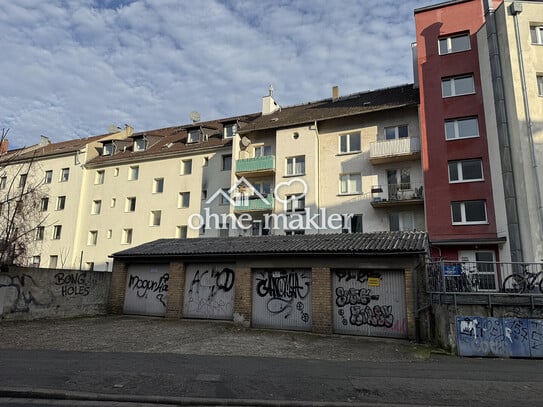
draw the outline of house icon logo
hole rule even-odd
[[[214,194],[204,202],[209,205],[218,198],[236,207],[249,207],[249,199],[259,199],[266,205],[271,205],[271,201],[256,188],[245,178],[241,177],[226,191],[222,189],[218,189]]]

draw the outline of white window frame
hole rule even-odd
[[[49,258],[49,268],[52,269],[56,269],[58,266],[58,255],[50,255]]]
[[[128,170],[128,180],[130,181],[134,181],[138,180],[139,176],[139,166],[130,166]]]
[[[537,74],[536,78],[538,90],[538,95],[539,97],[543,97],[543,74]]]
[[[531,25],[530,28],[531,43],[535,45],[543,45],[543,25]]]
[[[188,175],[192,174],[192,159],[181,160],[180,173],[180,175]]]
[[[223,137],[226,139],[234,137],[237,132],[237,125],[236,123],[227,124],[223,126]]]
[[[470,201],[459,201],[451,203],[451,219],[453,225],[473,225],[488,224],[488,216],[486,204],[486,200],[474,200]],[[465,206],[467,202],[482,202],[484,206],[485,220],[477,221],[466,221],[466,210]],[[461,221],[454,221],[454,216],[453,205],[459,204],[461,213]]]
[[[190,130],[187,135],[187,143],[196,143],[200,141],[200,134],[201,134],[200,130]]]
[[[345,174],[340,174],[339,191],[339,195],[348,195],[361,194],[362,192],[362,178],[361,173],[347,173]],[[359,180],[360,190],[356,191],[351,190],[350,185],[351,187],[351,179],[353,179],[354,178],[358,178]],[[342,187],[343,185],[344,177],[346,181],[346,190],[344,191]]]
[[[94,183],[96,185],[100,185],[104,183],[105,174],[105,170],[97,170],[95,174],[95,178]]]
[[[480,137],[479,127],[478,122],[478,117],[475,116],[471,117],[466,117],[454,119],[446,120],[445,121],[444,125],[445,137],[447,141],[463,139],[474,138]],[[463,121],[467,121],[470,120],[475,120],[477,127],[477,135],[461,136],[459,130],[459,122]],[[447,132],[447,123],[453,123],[454,129],[454,137],[449,137],[449,134]]]
[[[288,176],[294,176],[305,175],[306,171],[305,155],[297,155],[299,156],[295,156],[287,157],[285,160],[285,174]],[[303,167],[301,172],[297,172],[296,168],[298,163],[300,163],[303,162]],[[289,173],[289,160],[292,164],[291,165],[291,170]]]
[[[230,205],[230,200],[226,197],[228,196],[229,198],[230,194],[230,188],[222,188],[223,194],[220,194],[220,198],[219,205],[224,206]]]
[[[445,55],[454,53],[467,51],[471,50],[471,41],[469,33],[460,33],[462,34],[457,34],[446,37],[438,38],[438,51],[439,55]],[[468,41],[468,48],[454,50],[453,47],[452,40],[455,38],[459,38],[462,37],[467,37]],[[441,44],[445,41],[447,48],[446,52],[442,52]]]
[[[153,194],[163,193],[164,189],[164,178],[162,177],[158,177],[160,178],[154,178],[153,183]]]
[[[101,213],[102,200],[93,200],[92,205],[91,214],[93,215],[97,215]]]
[[[449,161],[448,165],[448,169],[449,183],[459,183],[478,182],[484,180],[484,176],[482,163],[482,159],[468,159],[464,160]],[[475,162],[475,161],[479,162],[481,173],[481,177],[472,179],[464,178],[463,169],[463,163],[471,162]],[[450,165],[456,165],[457,169],[458,176],[458,180],[452,180],[451,178]]]
[[[190,191],[185,191],[183,192],[179,192],[178,199],[178,208],[189,208],[190,206]],[[186,199],[186,203],[185,201]]]
[[[133,151],[136,152],[145,151],[147,147],[147,139],[144,137],[137,137],[139,138],[135,138],[133,142]]]
[[[254,153],[254,158],[264,157],[271,156],[272,154],[272,146],[263,144],[261,145],[255,146],[254,148],[253,155]]]
[[[68,168],[62,168],[60,174],[59,182],[67,182],[69,179],[69,175],[70,169]]]
[[[128,197],[126,198],[125,207],[125,212],[135,212],[136,209],[137,199],[136,197]]]
[[[38,226],[36,229],[35,241],[36,240],[40,241],[44,240],[45,232],[45,227],[43,226]]]
[[[290,213],[299,212],[305,212],[306,208],[305,197],[305,195],[296,194],[286,195],[287,201],[285,207],[285,211]]]
[[[396,140],[405,138],[409,138],[409,128],[407,124],[401,124],[403,125],[389,126],[385,127],[384,130],[384,137],[385,141],[392,140]],[[395,130],[394,131],[394,137],[392,138],[387,138],[387,130],[391,129]],[[400,137],[400,128],[406,128],[406,136],[404,137]]]
[[[51,184],[52,182],[53,174],[53,170],[46,170],[45,172],[44,179],[44,183],[47,184]]]
[[[402,211],[400,212],[393,212],[389,213],[389,227],[390,231],[397,231],[392,229],[392,226],[390,218],[393,214],[398,216],[398,231],[411,231],[415,229],[415,219],[414,212],[410,211]],[[409,221],[411,228],[407,228],[406,222],[409,226]]]
[[[90,246],[94,246],[97,244],[98,232],[97,230],[90,230],[88,234],[87,245]]]
[[[32,266],[35,267],[39,267],[41,262],[41,257],[40,255],[36,255],[32,257]]]
[[[3,176],[1,177],[0,178],[0,190],[2,190],[6,188],[7,184],[7,176]]]
[[[66,196],[58,196],[57,199],[56,210],[58,211],[63,210],[65,209],[66,201]]]
[[[125,228],[124,230],[123,228],[121,244],[131,244],[133,240],[133,229],[131,228]]]
[[[108,156],[113,155],[114,151],[114,144],[112,143],[104,143],[103,146],[102,155],[104,156]]]
[[[468,75],[463,75],[452,77],[443,78],[441,82],[442,86],[442,97],[445,98],[475,94],[475,83],[473,73]],[[456,81],[466,78],[471,78],[473,90],[469,92],[463,93],[457,93],[456,90],[456,84],[455,86]],[[444,85],[446,81],[450,81],[451,89],[451,94],[446,96],[445,92]]]
[[[49,197],[42,197],[40,201],[40,209],[43,213],[44,212],[48,210],[49,201]]]
[[[18,187],[20,188],[24,188],[26,184],[28,178],[28,174],[24,173],[26,174],[21,174],[19,177],[19,182]]]
[[[161,224],[162,216],[162,211],[160,210],[152,210],[150,213],[150,215],[149,226],[156,227],[160,226]]]
[[[338,139],[339,143],[338,150],[340,155],[341,154],[348,154],[357,153],[361,152],[361,146],[362,142],[361,137],[361,133],[359,132],[351,132],[349,133],[341,134]],[[352,142],[352,138],[358,138],[359,149],[352,149],[351,146]],[[342,140],[345,139],[345,151],[342,151]]]
[[[62,229],[62,225],[54,225],[53,227],[52,236],[52,240],[59,240],[61,239]]]

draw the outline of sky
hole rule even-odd
[[[43,134],[55,142],[107,133],[111,125],[122,127],[127,123],[134,127],[136,132],[191,123],[190,112],[198,111],[203,121],[259,112],[269,86],[273,84],[275,101],[283,107],[329,98],[335,84],[343,95],[413,82],[411,43],[415,41],[414,9],[439,2],[435,0],[197,0],[0,0],[0,128],[9,128],[10,149],[36,144]]]

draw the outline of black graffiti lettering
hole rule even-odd
[[[256,289],[257,294],[261,297],[271,296],[273,298],[285,298],[283,299],[298,298],[302,299],[306,298],[310,291],[310,281],[303,273],[282,271],[272,271],[263,273],[257,280]]]
[[[13,291],[16,295],[13,296],[13,303],[4,303],[3,310],[4,313],[12,312],[10,313],[22,312],[26,313],[30,311],[31,306],[49,306],[53,301],[53,295],[50,290],[39,287],[35,282],[32,276],[25,274],[18,276],[0,276],[0,290],[3,289]]]
[[[158,294],[160,294],[168,291],[168,286],[169,274],[165,273],[160,277],[159,281],[143,279],[136,275],[130,275],[128,287],[136,291],[136,295],[141,298],[147,298],[148,292],[156,293],[157,294],[156,298],[158,299]],[[162,303],[164,302],[160,299],[159,299]],[[160,297],[163,298],[164,296]]]
[[[207,270],[201,272],[197,269],[190,286],[189,294],[195,293],[199,295],[200,288],[204,289],[208,289],[208,300],[210,300],[216,295],[218,291],[228,292],[234,287],[235,277],[234,271],[228,268],[225,268],[220,271],[213,269],[211,271]]]
[[[373,271],[359,270],[336,270],[336,274],[340,283],[344,278],[346,283],[347,281],[355,280],[361,283],[364,283],[368,281],[368,278],[381,278],[381,274],[377,272]]]
[[[66,274],[62,272],[58,272],[60,273],[55,274],[54,278],[56,286],[57,285],[67,285],[72,284],[72,285],[76,284],[81,285],[85,284],[85,274],[83,273]]]
[[[234,284],[234,271],[228,268],[224,268],[222,271],[216,274],[216,282],[218,289],[222,290],[226,292],[230,291],[233,288]]]
[[[87,279],[88,274],[84,273],[78,273],[68,274],[61,272],[54,275],[55,286],[56,285],[61,287],[61,294],[63,297],[86,296],[90,294],[92,282]]]
[[[347,290],[341,286],[336,289],[336,303],[338,307],[342,307],[347,304],[354,305],[360,304],[365,305],[369,304],[371,300],[379,300],[379,295],[371,294],[371,289],[363,288],[360,289],[350,288]]]
[[[354,305],[350,307],[350,317],[349,322],[353,325],[358,326],[367,325],[375,327],[382,327],[391,328],[394,321],[394,317],[392,314],[392,306],[388,305],[375,305],[371,307],[367,305],[364,307],[361,305]]]

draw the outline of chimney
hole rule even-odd
[[[273,90],[274,90],[272,85],[270,85],[269,88],[269,95],[263,97],[262,102],[262,115],[267,115],[275,112],[279,110],[280,110],[280,106],[277,104],[273,98]]]
[[[335,85],[337,86],[333,86],[332,91],[332,101],[336,102],[339,98],[339,86]]]
[[[0,154],[3,154],[7,152],[8,150],[8,139],[5,139],[0,142]]]
[[[40,135],[40,140],[39,145],[40,147],[44,147],[50,144],[51,144],[51,142],[49,138],[43,135]]]
[[[134,128],[128,124],[125,124],[124,127],[125,127],[125,131],[126,137],[131,136],[134,132]]]

